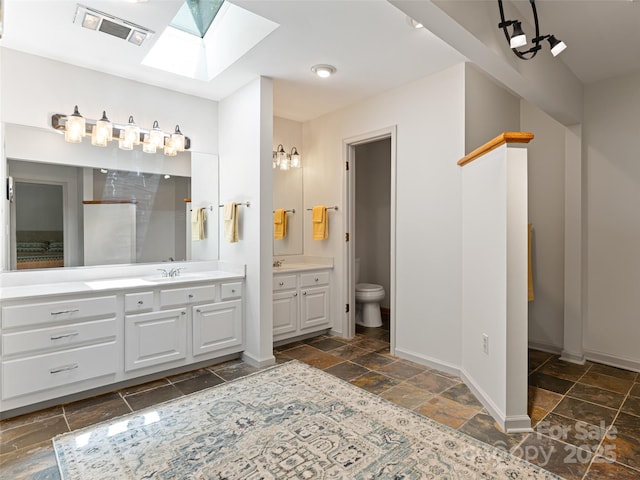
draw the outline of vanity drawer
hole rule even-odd
[[[125,312],[130,313],[142,312],[149,311],[153,309],[153,292],[141,292],[135,293],[125,294]]]
[[[79,320],[85,318],[114,316],[116,311],[116,296],[105,296],[52,302],[45,302],[2,307],[2,328],[11,328],[72,320]]]
[[[116,318],[98,320],[44,328],[12,333],[6,333],[2,335],[2,348],[3,356],[8,356],[28,353],[40,350],[57,350],[61,348],[79,345],[85,343],[112,338],[116,337]]]
[[[273,291],[277,291],[291,289],[295,289],[297,286],[296,279],[296,275],[287,275],[285,276],[278,276],[274,277],[273,282]]]
[[[319,272],[315,272],[303,274],[300,275],[301,283],[301,288],[328,284],[329,282],[329,271],[321,271]]]
[[[243,286],[242,282],[235,282],[231,283],[225,283],[221,285],[221,301],[239,298],[242,296],[242,292]]]
[[[164,307],[197,303],[215,301],[215,295],[216,285],[208,285],[204,286],[200,286],[183,288],[160,290],[160,307]]]
[[[2,362],[2,389],[3,399],[6,399],[62,386],[115,373],[118,363],[116,359],[117,351],[115,342],[83,347],[11,361]]]

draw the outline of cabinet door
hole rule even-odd
[[[287,291],[289,292],[274,293],[273,298],[273,335],[276,340],[280,337],[286,337],[290,333],[295,333],[297,329],[298,319],[298,295],[297,291]]]
[[[316,327],[329,326],[330,322],[329,313],[329,286],[323,287],[308,288],[301,291],[300,301],[301,321],[300,330],[310,329]]]
[[[243,345],[242,300],[236,300],[192,307],[193,327],[193,356],[224,350]]]
[[[187,314],[186,309],[179,309],[131,315],[125,316],[125,370],[129,371],[186,358],[186,330],[187,324],[186,320]]]

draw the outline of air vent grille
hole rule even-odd
[[[129,27],[112,22],[106,19],[103,19],[100,25],[99,30],[100,31],[119,38],[123,39],[127,39],[131,30]]]

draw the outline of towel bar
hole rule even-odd
[[[328,211],[329,210],[336,210],[336,211],[338,210],[338,206],[335,206],[331,207],[326,207]],[[310,208],[305,209],[308,211],[312,211],[314,209]]]
[[[206,207],[202,207],[200,208],[204,208],[208,210],[213,211],[213,207],[214,206],[210,205]],[[189,211],[193,211],[193,209],[189,209]]]
[[[250,202],[248,201],[246,202],[236,203],[237,206],[245,206],[250,207]],[[224,204],[218,206],[221,208],[224,207]]]
[[[295,209],[285,209],[287,210],[283,210],[288,213],[292,213],[295,214]],[[275,213],[275,210],[272,212]]]

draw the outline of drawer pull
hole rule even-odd
[[[237,291],[234,289],[232,289],[231,292],[234,293]]]
[[[80,311],[77,307],[76,309],[66,310],[55,312],[54,312],[49,313],[53,316],[64,314],[75,313]]]
[[[181,315],[186,315],[186,312],[185,311],[181,311]]]
[[[70,371],[78,368],[78,364],[70,364],[72,365],[68,365],[49,370],[51,374],[62,373],[60,372]]]
[[[200,309],[196,309],[197,314],[198,313],[201,313],[201,310]]]
[[[279,284],[279,286],[284,286],[284,282],[280,281]]]
[[[188,294],[188,298],[190,298],[190,299],[194,297],[194,295],[192,294]]]
[[[51,341],[59,340],[60,339],[73,337],[79,335],[79,332],[72,332],[70,333],[53,336],[50,337]]]
[[[144,304],[143,300],[139,300],[137,303],[140,305],[143,305]]]
[[[317,276],[315,279],[315,282],[318,282],[319,280],[319,279]]]

